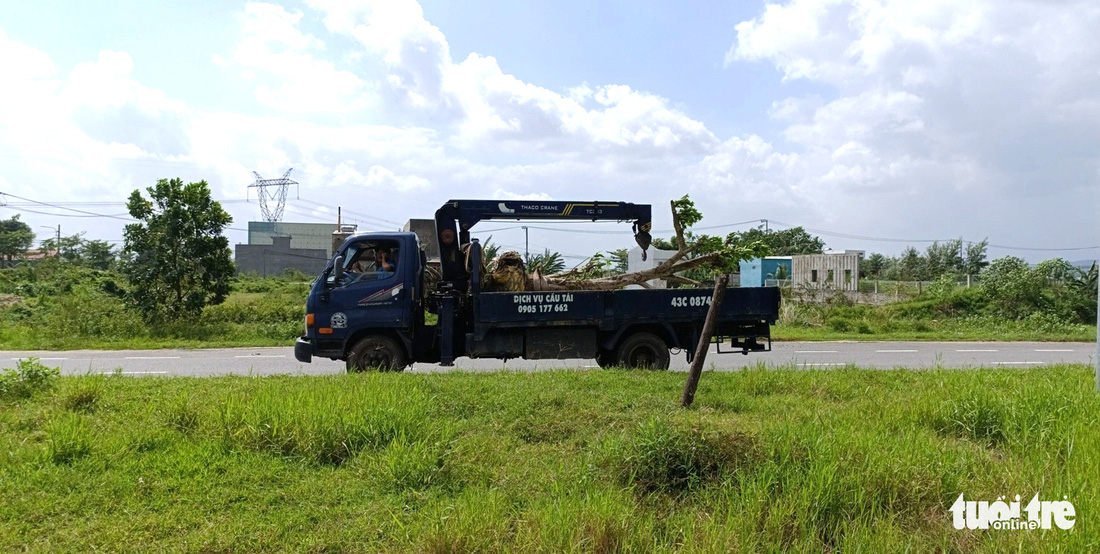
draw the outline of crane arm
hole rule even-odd
[[[436,211],[436,230],[443,259],[444,280],[450,275],[457,276],[465,271],[464,267],[459,268],[455,262],[449,260],[462,244],[470,243],[469,230],[482,220],[555,220],[632,221],[636,241],[643,251],[643,261],[651,241],[652,218],[650,205],[619,202],[591,201],[577,202],[529,200],[450,200]],[[444,253],[450,248],[452,256]]]

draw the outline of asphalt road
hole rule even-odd
[[[1092,364],[1097,351],[1094,343],[978,342],[775,342],[771,352],[755,353],[745,356],[738,353],[717,355],[713,349],[706,359],[707,369],[734,370],[758,364],[826,369],[852,364],[867,368],[891,369],[1002,367],[1028,368],[1061,363]],[[0,351],[0,368],[15,368],[19,359],[35,357],[48,366],[61,368],[63,374],[116,373],[138,376],[182,376],[303,374],[320,375],[339,373],[345,369],[343,363],[324,359],[314,359],[313,363],[304,364],[293,359],[293,347],[179,350],[95,351]],[[452,368],[429,364],[415,364],[412,371],[417,373],[461,370],[481,372],[502,370],[531,371],[566,368],[595,368],[594,360],[501,360],[460,358]],[[688,366],[683,352],[673,355],[672,370],[685,371]]]

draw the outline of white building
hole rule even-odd
[[[654,268],[660,263],[666,261],[672,257],[676,252],[672,250],[659,250],[653,247],[649,248],[647,254],[647,260],[642,261],[641,257],[642,251],[640,247],[635,246],[628,251],[628,272],[635,272]],[[667,283],[661,279],[654,279],[646,282],[653,288],[667,288]]]

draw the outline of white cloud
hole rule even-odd
[[[304,14],[299,11],[291,12],[279,5],[249,2],[242,17],[242,38],[233,54],[233,60],[241,69],[241,75],[247,80],[262,80],[255,88],[256,98],[271,109],[295,113],[326,113],[345,114],[365,108],[371,101],[370,92],[362,80],[350,71],[336,68],[335,63],[316,57],[326,49],[324,43],[315,36],[303,32],[298,28]],[[222,66],[228,64],[224,57],[214,56],[214,64]]]
[[[737,25],[738,39],[727,54],[727,63],[762,60],[773,64],[787,80],[805,80],[833,87],[835,98],[790,98],[774,103],[771,116],[788,124],[783,134],[802,156],[790,174],[825,212],[842,213],[864,199],[852,197],[874,191],[905,198],[918,191],[924,199],[915,200],[930,207],[955,194],[1000,194],[994,203],[1012,210],[1026,209],[1026,204],[1012,204],[1019,195],[1054,194],[1095,185],[1100,158],[1095,144],[1100,144],[1100,103],[1095,98],[1100,73],[1088,70],[1100,63],[1100,43],[1090,38],[1100,23],[1100,7],[1093,2],[967,1],[794,0],[783,4],[769,4],[760,17]],[[923,206],[908,205],[911,211],[925,211]],[[900,216],[914,227],[920,222]]]
[[[545,193],[531,193],[521,194],[497,188],[493,193],[492,198],[498,198],[508,200],[552,200],[551,196]]]
[[[700,154],[719,143],[704,125],[669,107],[668,100],[618,84],[591,89],[586,83],[562,94],[522,81],[502,70],[495,58],[474,53],[458,64],[452,60],[448,43],[439,29],[425,20],[422,9],[412,1],[357,2],[314,0],[310,5],[325,11],[324,23],[331,32],[352,36],[370,51],[381,56],[389,74],[377,84],[389,89],[396,106],[407,106],[435,114],[437,120],[456,129],[454,144],[467,149],[502,148],[507,151],[541,149],[548,153],[617,151],[629,150],[634,157],[638,148],[646,151],[648,156]],[[593,97],[600,107],[588,111],[581,103]]]
[[[727,54],[728,72],[753,62],[773,65],[790,87],[812,92],[774,99],[768,113],[782,131],[771,135],[761,129],[721,138],[668,99],[627,83],[583,83],[555,90],[516,78],[487,51],[454,61],[446,38],[414,1],[308,0],[302,11],[264,3],[248,3],[239,19],[240,40],[211,59],[227,86],[252,91],[259,103],[245,114],[197,109],[137,79],[134,59],[125,52],[103,51],[72,68],[58,68],[46,53],[0,35],[0,147],[18,160],[0,175],[9,187],[77,195],[93,190],[115,199],[165,176],[210,180],[217,197],[240,198],[255,169],[270,177],[294,166],[293,176],[313,198],[350,207],[374,206],[383,194],[389,219],[429,214],[447,197],[485,197],[631,200],[655,204],[690,191],[712,224],[766,216],[869,234],[903,236],[943,217],[973,223],[977,239],[1000,218],[1026,219],[1030,211],[1054,210],[1065,203],[1067,216],[1054,218],[1049,232],[1083,226],[1085,205],[1094,220],[1095,184],[1100,178],[1100,71],[1100,47],[1091,30],[1100,26],[1100,8],[1089,2],[802,0],[767,6],[757,18],[737,25],[737,39]],[[255,205],[235,206],[239,220],[255,216]],[[655,208],[656,225],[667,227],[667,210]],[[306,216],[328,217],[330,209],[303,210]],[[741,113],[726,111],[736,126]]]
[[[324,23],[331,32],[353,37],[370,51],[381,56],[390,74],[381,84],[386,86],[392,98],[411,106],[423,108],[445,108],[446,100],[443,96],[443,72],[451,63],[449,48],[443,35],[439,29],[425,20],[420,5],[411,0],[381,0],[362,2],[343,0],[309,0],[308,5],[325,13]]]
[[[56,66],[45,53],[0,36],[0,60],[7,60],[5,70],[6,85],[0,89],[0,151],[16,153],[16,163],[6,164],[5,172],[13,193],[28,197],[72,198],[88,194],[104,193],[110,196],[130,183],[130,170],[134,163],[153,163],[185,155],[188,148],[189,110],[180,103],[169,100],[163,93],[143,86],[132,79],[133,62],[126,53],[103,51],[93,61],[79,64],[66,75],[60,75]]]

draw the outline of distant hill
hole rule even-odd
[[[1072,265],[1080,268],[1086,270],[1090,269],[1095,262],[1096,264],[1096,260],[1081,260],[1075,261],[1068,262]]]

